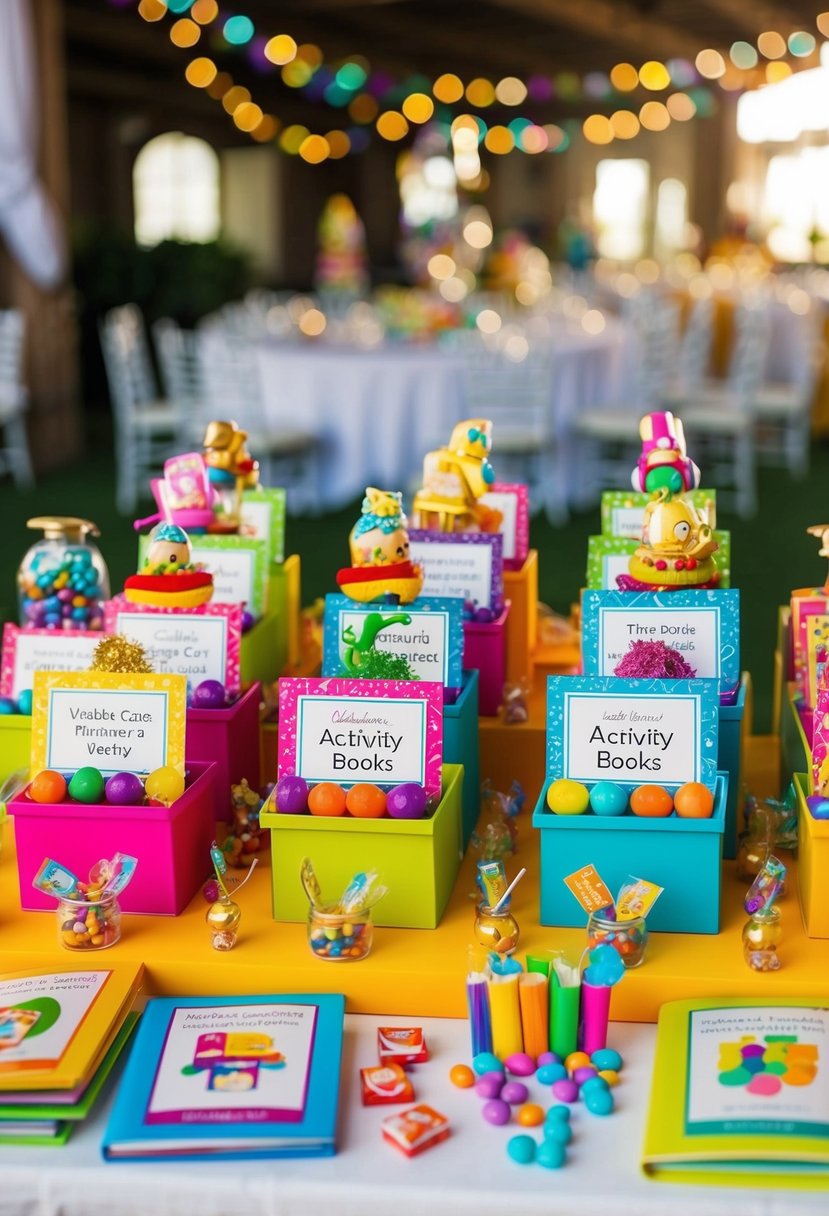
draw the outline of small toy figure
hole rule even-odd
[[[247,868],[252,864],[255,855],[264,848],[263,831],[259,823],[259,815],[263,801],[257,792],[251,789],[246,779],[242,778],[241,783],[231,785],[232,820],[230,831],[222,846],[222,850],[228,865],[234,868]]]
[[[712,556],[718,548],[711,529],[691,502],[681,497],[674,497],[668,487],[663,487],[646,506],[642,543],[630,558],[628,575],[617,575],[617,585],[623,591],[642,590],[659,591],[714,588],[719,585],[720,576]]]
[[[424,461],[423,486],[415,496],[413,508],[416,527],[450,533],[466,531],[497,532],[502,520],[502,514],[478,502],[496,480],[488,456],[492,443],[492,423],[484,419],[472,419],[456,424],[446,447],[427,453]]]
[[[169,458],[164,465],[164,477],[151,479],[150,486],[158,508],[155,515],[136,521],[134,527],[138,530],[143,527],[165,521],[179,526],[192,532],[205,532],[209,529],[214,517],[213,509],[216,496],[209,482],[207,466],[201,453],[193,452]]]
[[[177,525],[164,522],[155,527],[150,534],[150,542],[142,570],[137,574],[128,577],[124,586],[124,596],[127,602],[186,608],[195,607],[208,602],[213,595],[213,577],[209,572],[192,563],[190,542],[186,532]]]
[[[336,578],[342,593],[361,604],[385,598],[390,602],[404,604],[412,602],[420,592],[423,582],[422,568],[409,560],[409,541],[406,518],[402,510],[402,495],[398,492],[390,492],[368,487],[362,504],[361,515],[352,529],[349,538],[352,566],[338,571]]]
[[[640,423],[640,436],[642,440],[642,451],[631,478],[634,491],[652,492],[665,488],[674,494],[698,488],[700,481],[700,469],[687,456],[682,422],[669,411],[651,413],[643,417]]]
[[[356,635],[353,626],[349,625],[343,629],[342,640],[345,644],[342,659],[345,675],[366,678],[404,680],[416,678],[407,660],[402,655],[377,650],[375,643],[381,631],[395,624],[411,625],[411,616],[405,612],[384,616],[379,613],[372,612],[365,615],[360,636]]]
[[[208,476],[213,484],[227,483],[241,477],[244,489],[254,489],[259,484],[259,466],[246,447],[248,433],[239,428],[235,421],[223,421],[219,420],[208,423],[203,443],[205,461],[208,467]]]

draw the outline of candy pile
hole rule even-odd
[[[673,795],[662,786],[649,784],[638,786],[629,795],[624,787],[610,781],[599,781],[590,789],[582,783],[568,778],[560,778],[551,783],[547,791],[546,800],[549,810],[558,815],[577,815],[590,811],[596,815],[617,816],[625,814],[628,809],[636,816],[663,818],[675,813],[678,818],[709,818],[713,815],[714,799],[712,791],[701,782],[689,782],[679,787]]]
[[[155,770],[143,781],[135,773],[119,772],[105,780],[100,770],[91,766],[84,766],[68,777],[54,770],[42,770],[34,776],[26,792],[31,800],[40,804],[58,804],[69,798],[88,805],[105,803],[121,806],[141,805],[147,800],[169,806],[181,796],[185,788],[185,776],[168,764]]]
[[[102,898],[101,891],[89,888],[85,893],[86,904],[77,901],[59,900],[57,911],[60,928],[60,937],[63,945],[70,949],[102,949],[114,944],[120,937],[120,906],[113,895]]]
[[[563,1060],[553,1052],[542,1053],[537,1060],[523,1052],[515,1053],[503,1062],[490,1052],[481,1052],[473,1058],[472,1067],[459,1063],[450,1070],[450,1081],[459,1088],[472,1088],[483,1101],[482,1114],[485,1121],[495,1126],[504,1126],[513,1121],[525,1128],[542,1127],[542,1139],[538,1142],[529,1134],[514,1135],[507,1143],[507,1155],[518,1164],[537,1163],[548,1169],[559,1169],[566,1161],[566,1148],[572,1138],[570,1105],[581,1099],[585,1109],[592,1114],[603,1117],[612,1113],[615,1104],[611,1089],[617,1085],[623,1059],[615,1049],[603,1048],[588,1056],[584,1051],[573,1052]],[[527,1080],[533,1076],[542,1088],[549,1089],[556,1102],[545,1110],[542,1104],[531,1101]],[[522,1080],[507,1080],[507,1073]]]
[[[33,628],[99,630],[103,628],[102,601],[106,597],[93,561],[93,554],[86,545],[67,549],[60,559],[49,553],[36,553],[29,568],[20,574],[21,604],[27,627]]]
[[[311,786],[301,777],[294,774],[284,774],[277,783],[274,796],[277,811],[287,814],[301,814],[309,812],[313,815],[332,817],[347,815],[357,818],[378,818],[387,816],[398,819],[419,819],[424,817],[430,809],[430,799],[425,787],[413,782],[404,783],[386,791],[372,783],[358,783],[346,789],[334,782],[324,782]]]

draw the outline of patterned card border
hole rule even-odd
[[[503,539],[500,534],[467,532],[453,533],[445,533],[423,530],[409,530],[410,543],[420,543],[428,545],[490,545],[492,550],[491,557],[489,603],[476,606],[490,608],[499,616],[504,604],[503,575]],[[425,563],[428,559],[422,554],[420,558]]]

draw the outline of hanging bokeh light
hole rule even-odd
[[[278,132],[280,124],[276,118],[270,114],[265,114],[260,123],[250,134],[255,141],[262,143],[268,142],[274,138]]]
[[[299,156],[309,164],[320,164],[329,157],[330,149],[327,141],[323,136],[316,134],[310,134],[304,139],[299,148]]]
[[[566,150],[570,142],[569,134],[555,123],[545,124],[543,129],[547,137],[548,143],[548,150],[552,153],[562,152]]]
[[[643,63],[639,70],[639,81],[643,87],[651,91],[661,91],[669,87],[671,83],[671,78],[665,65],[658,61],[653,60]]]
[[[428,122],[434,112],[434,104],[431,98],[424,93],[415,92],[406,97],[402,104],[402,110],[405,117],[412,123],[421,124]]]
[[[310,133],[307,128],[301,125],[295,124],[285,128],[280,137],[279,143],[281,148],[286,152],[292,155],[298,154],[300,147]]]
[[[251,98],[250,92],[247,88],[238,85],[234,85],[226,92],[222,98],[222,104],[227,113],[232,115],[240,105],[250,102]]]
[[[367,79],[367,73],[363,66],[355,62],[347,62],[337,70],[335,78],[337,83],[342,89],[355,93],[362,88]]]
[[[389,141],[398,141],[407,135],[409,128],[408,123],[403,114],[389,109],[379,116],[376,123],[376,128],[381,137]]]
[[[609,120],[613,135],[617,138],[625,140],[633,139],[639,133],[640,123],[636,114],[628,110],[618,110],[612,114]]]
[[[791,54],[796,57],[808,57],[816,50],[816,41],[813,35],[805,31],[797,31],[790,34],[788,41],[788,49]]]
[[[199,40],[201,36],[201,30],[200,26],[188,18],[182,18],[172,25],[169,32],[170,39],[174,45],[180,48],[188,48],[194,46]]]
[[[655,101],[649,101],[642,106],[639,113],[639,121],[644,128],[651,131],[663,131],[670,125],[671,119],[669,111],[663,103]]]
[[[365,124],[373,122],[379,112],[379,105],[375,98],[368,93],[361,93],[350,101],[348,108],[349,115],[354,122]]]
[[[210,97],[215,100],[221,100],[227,92],[233,85],[232,77],[226,72],[220,71],[212,82],[207,88],[207,92]]]
[[[547,150],[549,141],[547,134],[542,126],[534,124],[530,124],[522,133],[520,140],[520,146],[521,150],[528,154],[532,155],[539,154]]]
[[[445,104],[451,104],[458,101],[463,97],[464,91],[463,83],[457,75],[450,73],[445,73],[435,80],[432,87],[432,91],[435,98]]]
[[[137,11],[142,18],[148,22],[156,22],[162,20],[167,14],[167,6],[164,0],[140,0]]]
[[[283,66],[293,61],[297,54],[297,44],[291,36],[286,34],[281,34],[270,38],[265,45],[264,54],[269,61],[278,66]]]
[[[693,118],[697,112],[697,108],[693,100],[689,95],[682,93],[678,93],[670,95],[665,103],[669,114],[673,120],[682,122],[687,121]]]
[[[494,87],[490,81],[484,78],[476,78],[467,85],[465,95],[468,102],[477,108],[484,108],[489,106],[495,101],[495,92]]]
[[[233,112],[233,122],[239,130],[249,133],[258,128],[264,116],[261,106],[250,101],[241,103]]]
[[[766,83],[771,84],[778,83],[792,75],[792,70],[789,64],[781,61],[772,61],[767,64],[765,68]]]
[[[726,65],[723,56],[717,51],[711,48],[700,51],[696,58],[695,62],[698,73],[707,79],[717,79],[724,74]]]
[[[201,25],[207,25],[213,22],[218,15],[219,11],[218,3],[214,0],[195,0],[190,10],[190,15],[192,19]]]
[[[488,130],[484,139],[484,144],[488,151],[496,155],[505,155],[511,152],[515,146],[515,140],[513,134],[508,127],[501,125],[494,125]]]
[[[189,84],[198,88],[207,88],[217,78],[218,70],[214,62],[206,57],[200,57],[190,61],[185,70],[185,77]]]
[[[777,31],[765,31],[758,36],[757,41],[757,47],[761,54],[766,58],[772,60],[778,59],[785,55],[787,48],[785,39]]]
[[[732,63],[738,68],[745,70],[753,69],[757,65],[759,58],[758,53],[753,45],[745,41],[740,40],[734,42],[731,47],[729,53]]]
[[[584,120],[582,127],[583,133],[588,142],[595,144],[602,145],[611,143],[614,137],[611,123],[607,116],[599,114],[593,114]]]
[[[518,77],[508,76],[499,81],[495,88],[495,97],[502,105],[515,106],[522,104],[527,96],[527,87]]]
[[[639,83],[639,75],[636,68],[631,63],[623,62],[614,66],[610,73],[610,81],[616,91],[621,92],[628,92],[636,89]]]
[[[246,45],[252,38],[255,32],[252,20],[244,14],[236,14],[228,18],[222,29],[223,36],[230,45],[237,46]]]
[[[327,133],[325,137],[329,150],[329,155],[331,159],[342,159],[348,154],[351,149],[351,142],[345,131],[336,129]]]

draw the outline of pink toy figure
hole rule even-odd
[[[206,463],[201,453],[192,452],[169,458],[164,464],[164,477],[153,479],[150,485],[159,510],[157,514],[135,522],[135,530],[162,521],[175,524],[189,532],[198,533],[206,531],[214,518],[213,505],[217,495],[209,482]]]
[[[687,457],[683,427],[681,421],[668,411],[649,413],[640,421],[640,436],[642,440],[642,451],[631,479],[633,487],[637,491],[652,492],[666,486],[673,495],[698,488],[700,481],[700,471],[693,461]]]

